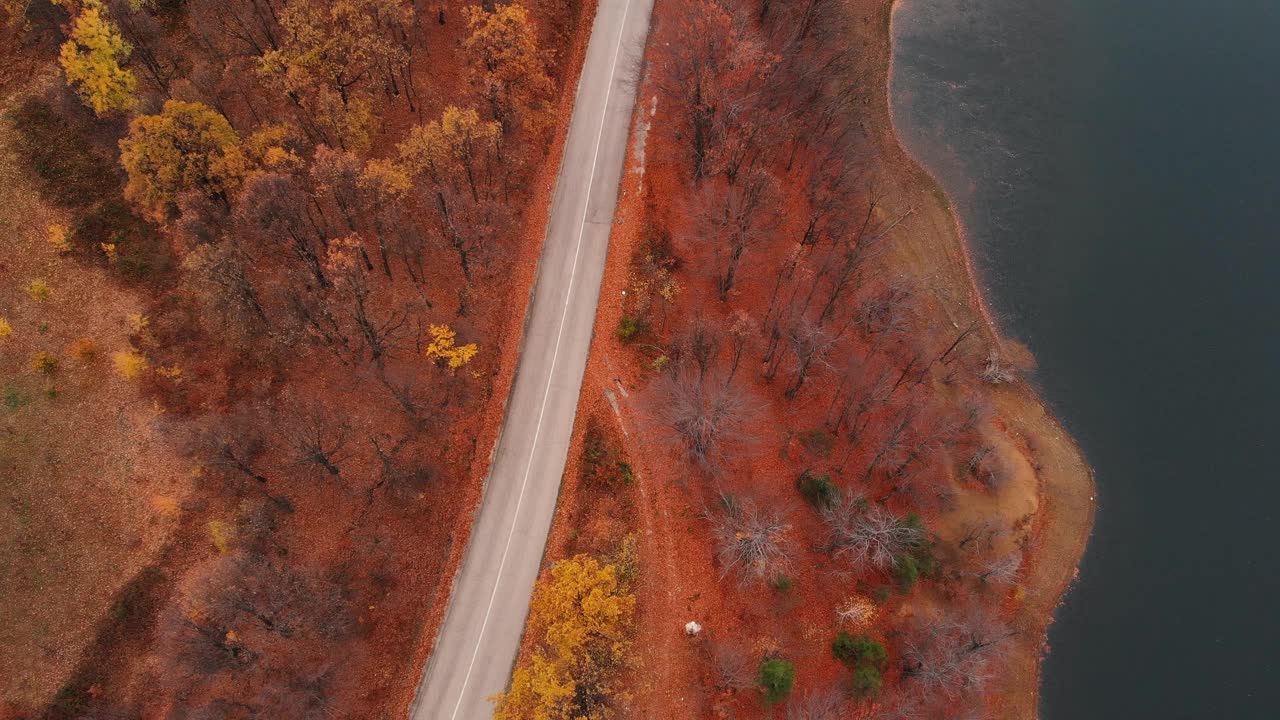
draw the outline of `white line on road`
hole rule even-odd
[[[584,209],[577,236],[564,307],[560,321],[546,388],[540,409],[532,444],[511,524],[493,588],[471,658],[454,708],[450,718],[455,720],[463,701],[498,591],[526,490],[556,367],[564,328],[571,300],[585,227],[589,213],[593,183],[620,49],[625,34],[631,0],[626,0],[622,14],[622,20],[612,59],[601,117],[597,135],[584,203]]]

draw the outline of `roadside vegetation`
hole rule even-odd
[[[673,661],[682,676],[634,677],[637,686],[663,688],[639,694],[644,713],[773,718],[781,705],[787,717],[988,717],[999,704],[994,685],[1020,631],[1021,582],[1037,500],[1034,439],[1011,434],[994,398],[1003,388],[1018,384],[1033,364],[1026,352],[977,321],[955,322],[948,304],[904,258],[899,245],[919,208],[883,188],[863,111],[871,94],[884,91],[860,80],[850,11],[834,0],[781,3],[757,0],[658,1],[641,94],[643,151],[626,184],[634,199],[624,209],[628,265],[611,352],[626,356],[638,430],[631,449],[651,493],[671,499],[664,528],[684,551],[663,580],[670,585],[640,597],[640,633],[663,634],[692,617],[706,630],[687,643],[695,668]],[[679,618],[647,613],[646,601],[689,615]],[[692,705],[674,708],[669,695],[681,695]]]
[[[3,556],[0,601],[32,609],[0,619],[6,712],[43,717],[373,717],[402,713],[410,700],[475,498],[510,371],[509,329],[518,326],[547,201],[537,187],[560,129],[561,92],[570,76],[583,8],[576,0],[526,4],[373,0],[5,0],[0,3],[0,51],[5,194],[0,219],[19,257],[0,266],[0,359],[5,367]],[[83,511],[97,523],[66,518]]]

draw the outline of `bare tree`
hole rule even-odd
[[[926,707],[936,707],[959,698],[980,695],[1005,655],[1005,641],[1015,633],[983,605],[969,604],[961,607],[947,606],[939,617],[915,617],[902,631],[900,643],[904,678],[910,685],[908,692]]]
[[[838,337],[834,336],[820,325],[802,317],[791,325],[787,332],[788,345],[795,359],[795,366],[793,370],[791,383],[785,392],[786,398],[794,398],[806,381],[811,369],[816,365],[823,367],[830,367],[827,357],[838,341]]]
[[[737,184],[707,184],[702,190],[696,217],[697,232],[700,240],[711,247],[718,268],[717,289],[720,300],[724,302],[735,285],[740,264],[747,251],[765,240],[776,225],[778,188],[777,181],[766,171],[758,169],[749,173]]]
[[[330,282],[322,270],[323,257],[327,250],[327,238],[315,216],[309,211],[311,201],[292,177],[274,173],[259,173],[246,180],[238,201],[235,212],[239,231],[263,245],[268,256],[274,251],[282,251],[290,255],[310,273],[320,288],[329,288]]]
[[[759,151],[759,126],[764,120],[764,114],[750,110],[761,109],[758,94],[774,64],[752,23],[728,4],[714,0],[693,0],[683,4],[684,15],[670,25],[678,33],[665,45],[670,51],[662,53],[655,73],[659,90],[676,111],[676,132],[691,154],[693,177],[698,180],[722,170],[731,173],[741,169],[745,159],[731,151]]]
[[[736,690],[754,687],[756,683],[756,667],[740,647],[725,641],[716,640],[710,644],[711,658],[715,673],[715,681],[718,688],[729,690]]]
[[[1023,564],[1023,557],[1021,552],[1013,551],[1008,553],[984,559],[979,566],[975,576],[984,583],[992,585],[1009,585],[1017,582],[1021,576]]]
[[[348,445],[350,426],[345,419],[336,417],[318,406],[310,405],[298,405],[283,413],[281,431],[293,452],[293,460],[296,465],[317,467],[338,482],[343,480],[340,467],[351,455]]]
[[[810,690],[802,696],[793,696],[787,703],[785,716],[787,720],[837,720],[845,716],[845,694],[836,687],[828,687],[823,689]]]
[[[746,443],[745,428],[752,406],[744,392],[717,372],[701,374],[695,369],[674,367],[656,380],[653,395],[658,417],[668,435],[678,446],[687,461],[704,472],[712,473],[723,467],[730,459],[731,452]]]
[[[705,379],[706,375],[715,365],[719,357],[722,341],[722,336],[718,328],[699,314],[679,332],[674,343],[675,359],[681,363],[692,363],[696,366],[700,380]]]
[[[828,529],[827,551],[846,561],[856,569],[887,571],[898,566],[904,556],[924,546],[928,542],[923,528],[909,517],[900,517],[879,505],[870,503],[864,496],[850,493],[841,501],[822,511],[821,516]]]
[[[761,509],[752,499],[721,495],[721,510],[708,513],[717,546],[717,556],[722,569],[722,577],[735,572],[739,574],[739,580],[743,585],[770,580],[780,574],[790,565],[790,545],[788,534],[791,527],[780,510],[772,509]]]

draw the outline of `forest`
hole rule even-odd
[[[0,538],[0,606],[17,609],[0,618],[0,718],[404,718],[442,619],[502,422],[595,3],[554,0],[0,0],[0,383]],[[1053,511],[1043,489],[1082,463],[1027,384],[1035,359],[988,320],[963,257],[928,244],[940,192],[919,189],[884,110],[888,0],[656,0],[640,77],[628,154],[584,385],[555,519],[510,688],[494,699],[496,718],[781,717],[797,720],[1019,717],[1013,688],[1035,674],[1049,615],[1075,565],[1041,557]]]
[[[379,717],[403,713],[425,660],[474,500],[510,378],[525,296],[545,222],[545,179],[556,166],[567,87],[572,88],[583,8],[574,0],[521,4],[361,0],[6,0],[0,7],[6,188],[2,220],[13,241],[0,268],[0,355],[7,379],[3,465],[6,513],[0,603],[25,609],[4,622],[0,717],[186,718]]]

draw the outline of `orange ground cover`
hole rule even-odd
[[[749,434],[757,438],[749,458],[721,481],[723,489],[789,508],[793,535],[804,547],[788,574],[794,583],[786,593],[760,586],[744,590],[717,568],[705,515],[715,493],[673,457],[672,448],[662,440],[646,390],[655,372],[649,364],[662,348],[640,349],[620,343],[614,331],[629,308],[626,293],[633,288],[632,261],[655,221],[682,237],[688,184],[678,164],[687,151],[662,130],[671,120],[649,76],[638,95],[631,150],[616,219],[579,416],[614,417],[638,474],[636,526],[642,541],[635,671],[627,717],[768,717],[754,691],[717,689],[712,665],[717,644],[736,646],[754,663],[766,652],[778,651],[797,664],[797,693],[840,684],[848,672],[832,659],[829,646],[836,629],[833,608],[859,588],[812,545],[822,535],[818,520],[796,493],[793,483],[800,470],[824,463],[797,440],[797,435],[820,425],[835,378],[820,375],[807,384],[794,405],[782,401],[780,384],[754,379],[750,387],[764,408]],[[1026,555],[1021,591],[988,599],[1018,630],[1005,672],[991,690],[991,707],[1003,718],[1033,717],[1045,628],[1074,571],[1092,523],[1092,475],[1072,440],[1046,411],[1029,385],[1019,382],[985,389],[996,414],[982,435],[1011,460],[1014,480],[998,493],[980,491],[955,476],[956,506],[944,514],[933,509],[924,519],[940,540],[955,542],[962,528],[982,518],[998,518],[1014,527]],[[851,72],[867,86],[862,125],[868,137],[871,169],[888,212],[911,210],[889,252],[877,261],[877,271],[919,278],[934,290],[921,313],[929,326],[961,328],[977,321],[988,342],[1002,342],[981,304],[959,228],[943,193],[899,147],[887,110],[890,0],[848,0],[844,5],[859,63]],[[644,340],[660,347],[667,331],[694,310],[724,322],[732,308],[762,311],[767,301],[767,268],[780,261],[781,246],[756,251],[739,289],[722,308],[700,260],[685,248],[684,269],[676,274],[682,290],[670,313]],[[929,584],[904,597],[896,594],[877,608],[878,627],[950,600],[951,588]],[[548,557],[564,553],[581,498],[568,470]],[[658,0],[647,58],[662,51],[662,24],[676,22],[680,3]],[[780,236],[795,235],[804,200],[788,187]],[[682,630],[689,619],[701,623],[704,634],[690,639]],[[851,717],[872,713],[872,703],[852,706]],[[951,393],[944,383],[933,382],[931,392]],[[580,452],[580,427],[570,461]]]

